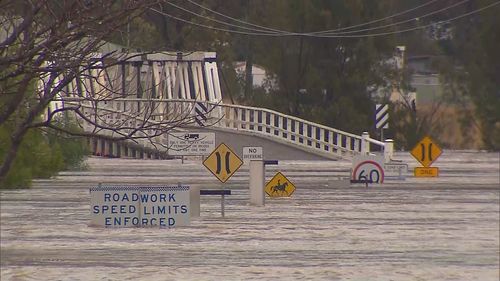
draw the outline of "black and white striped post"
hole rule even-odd
[[[204,127],[207,120],[207,116],[206,115],[208,112],[209,111],[206,105],[201,102],[196,102],[195,107],[195,116],[194,118],[196,122],[197,122],[199,126]]]
[[[384,141],[384,137],[383,132],[384,129],[388,129],[389,127],[388,120],[389,122],[389,115],[388,111],[389,107],[388,104],[376,104],[375,115],[375,123],[376,129],[380,129],[381,131],[381,141]]]

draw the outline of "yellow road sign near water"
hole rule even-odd
[[[415,167],[414,172],[414,176],[417,177],[438,177],[439,173],[439,168],[435,167]]]
[[[203,161],[203,165],[218,179],[223,183],[224,183],[242,166],[243,162],[228,146],[222,143]]]
[[[433,162],[442,154],[442,150],[429,136],[425,136],[421,141],[417,143],[415,147],[410,151],[411,155],[425,167],[430,167]]]
[[[290,197],[294,192],[296,188],[295,187],[292,182],[285,177],[281,172],[279,172],[266,184],[265,188],[265,191],[269,197]]]

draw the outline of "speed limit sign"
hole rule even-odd
[[[384,156],[371,156],[354,156],[352,164],[352,180],[373,183],[384,183]]]

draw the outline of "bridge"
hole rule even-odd
[[[73,108],[76,115],[75,121],[79,123],[85,132],[92,133],[96,136],[89,140],[94,153],[118,157],[153,158],[168,154],[167,139],[170,131],[216,131],[216,143],[223,142],[234,148],[235,152],[240,153],[243,146],[263,146],[265,158],[282,160],[291,159],[297,160],[306,159],[351,159],[354,155],[369,154],[373,148],[383,153],[387,161],[392,158],[393,146],[391,139],[384,142],[371,138],[367,133],[357,135],[268,109],[224,103],[222,97],[220,82],[214,53],[206,52],[185,53],[128,54],[113,57],[96,55],[94,65],[62,91],[59,98],[51,103],[47,111],[47,116],[55,115],[63,109]]]

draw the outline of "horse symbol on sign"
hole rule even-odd
[[[293,194],[295,190],[295,186],[280,172],[279,172],[266,184],[265,189],[265,191],[269,197],[289,197]]]
[[[280,180],[277,181],[279,182],[275,185],[271,187],[272,192],[270,193],[274,194],[277,193],[283,194],[283,193],[287,195],[285,196],[288,196],[288,192],[286,190],[287,185],[288,187],[288,182],[286,182],[282,184],[280,184]]]

